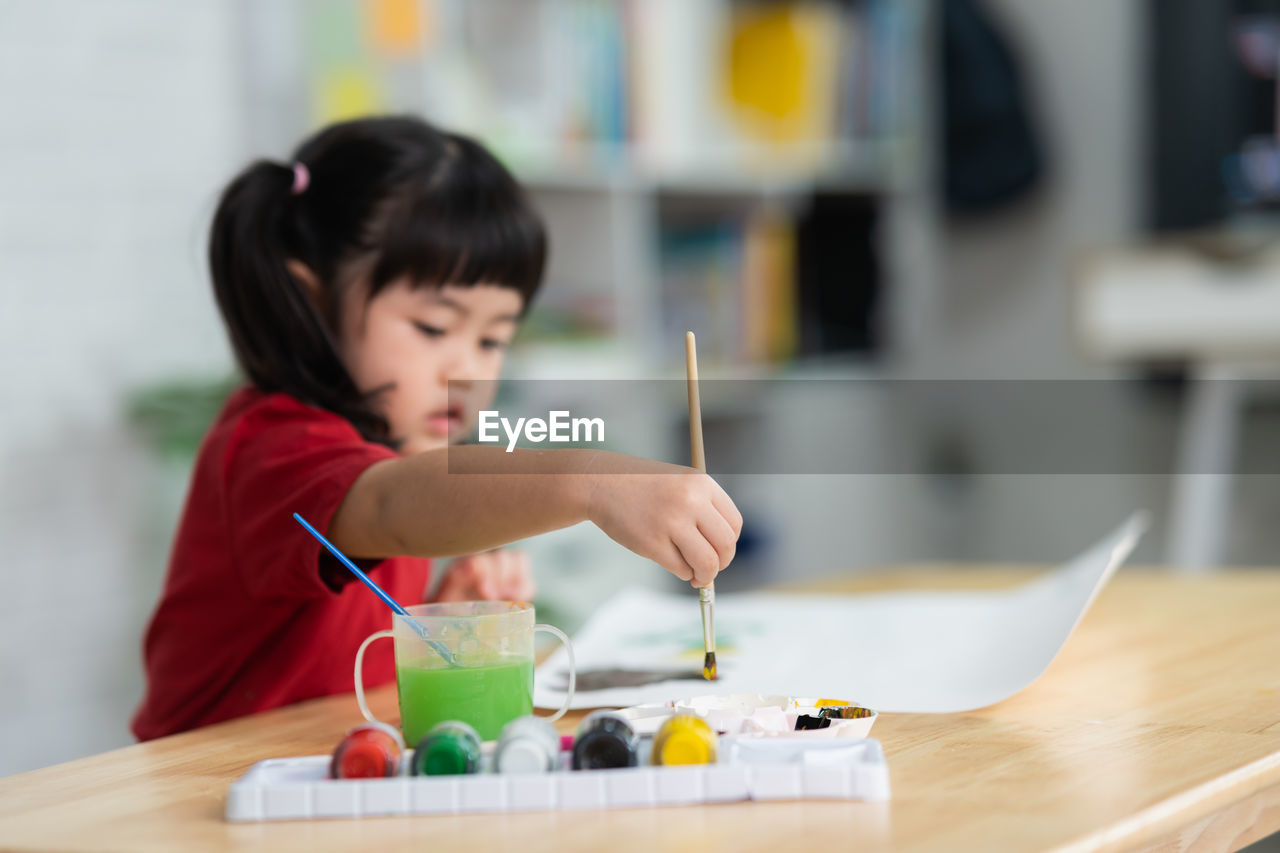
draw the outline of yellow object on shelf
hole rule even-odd
[[[735,5],[731,15],[726,47],[726,85],[728,100],[743,130],[766,141],[781,144],[830,139],[835,129],[835,94],[838,59],[837,37],[841,29],[841,18],[825,4],[808,2]]]

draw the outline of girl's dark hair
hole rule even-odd
[[[282,391],[347,418],[367,440],[394,445],[386,421],[370,406],[373,389],[359,390],[341,361],[335,341],[343,295],[360,275],[368,276],[369,300],[394,279],[407,275],[415,286],[498,284],[519,291],[526,311],[541,281],[547,249],[543,223],[512,175],[477,142],[410,117],[383,117],[356,120],[330,126],[302,143],[292,155],[310,174],[304,191],[294,194],[294,165],[260,160],[246,167],[223,192],[212,222],[209,257],[214,289],[238,363],[255,386],[264,391]],[[293,258],[313,271],[322,291],[313,298],[286,268]]]

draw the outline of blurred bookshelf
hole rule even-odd
[[[266,148],[285,148],[308,130],[334,120],[375,113],[408,112],[480,138],[520,177],[547,218],[553,246],[547,280],[511,363],[512,375],[547,375],[587,364],[595,375],[607,366],[621,376],[669,375],[679,366],[683,329],[698,332],[704,372],[787,375],[796,361],[804,369],[858,355],[867,363],[885,363],[910,346],[910,322],[901,317],[899,285],[930,259],[927,197],[930,0],[295,0],[281,4],[242,3],[247,39],[245,80]]]
[[[303,134],[330,121],[383,112],[411,113],[481,139],[525,184],[549,225],[551,252],[546,282],[508,358],[507,378],[626,379],[683,376],[683,331],[697,333],[701,374],[705,378],[872,377],[902,372],[930,329],[937,234],[931,188],[934,0],[289,0],[267,4],[240,0],[246,36],[243,74],[255,150],[287,152]],[[704,411],[719,430],[756,429],[763,420],[784,439],[793,413],[767,401]],[[627,450],[673,461],[688,461],[687,428],[665,413],[654,413],[652,423],[636,430],[650,445]],[[603,592],[579,574],[556,594],[596,601]],[[751,517],[752,496],[740,491],[739,503]],[[741,550],[735,567],[753,559]]]

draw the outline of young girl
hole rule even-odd
[[[145,637],[146,693],[131,728],[142,741],[298,701],[353,690],[351,661],[362,638],[389,625],[389,610],[292,520],[296,511],[363,566],[392,597],[407,605],[424,600],[431,557],[461,555],[439,586],[437,599],[530,599],[534,589],[526,562],[496,546],[589,519],[616,541],[696,586],[705,586],[732,560],[742,517],[714,480],[694,470],[612,453],[579,449],[505,452],[504,447],[447,447],[471,426],[448,398],[448,380],[496,380],[506,348],[541,281],[546,248],[543,225],[512,176],[476,142],[409,118],[376,118],[334,125],[301,144],[289,165],[256,161],[233,180],[221,198],[212,226],[210,261],[215,292],[237,360],[252,384],[232,394],[201,446],[162,595]],[[393,681],[395,661],[387,644],[376,644],[366,657],[366,685]]]

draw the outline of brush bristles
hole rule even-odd
[[[717,676],[717,665],[715,651],[706,652],[704,659],[703,675],[705,680],[716,680]]]

